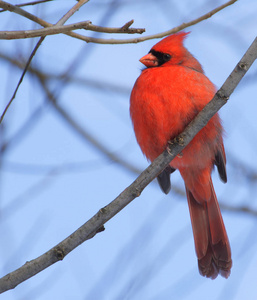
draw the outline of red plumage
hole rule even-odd
[[[130,101],[130,111],[136,137],[142,151],[151,162],[166,149],[168,141],[177,136],[197,114],[214,96],[216,89],[210,80],[206,77],[200,64],[184,46],[183,41],[187,33],[182,32],[165,38],[152,47],[149,53],[139,60],[147,67],[142,71],[133,88]],[[202,275],[214,279],[219,274],[228,278],[232,264],[230,247],[226,231],[211,179],[211,174],[214,164],[217,166],[221,179],[226,183],[226,161],[222,135],[223,130],[219,116],[217,113],[208,123],[194,138],[190,143],[170,164],[158,177],[158,181],[163,191],[168,194],[170,187],[170,173],[178,169],[185,183],[186,192],[189,206],[199,270]]]

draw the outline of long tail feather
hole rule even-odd
[[[186,186],[186,190],[192,225],[194,237],[196,253],[198,258],[198,265],[200,274],[209,278],[215,279],[219,274],[227,279],[230,274],[230,270],[232,266],[231,251],[229,242],[219,206],[213,186],[211,179],[210,178],[211,194],[211,198],[202,204],[198,203],[190,191]]]

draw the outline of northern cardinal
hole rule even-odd
[[[184,40],[188,33],[182,32],[168,36],[152,47],[148,54],[139,59],[146,67],[136,81],[131,94],[130,103],[130,112],[136,137],[142,151],[151,162],[164,151],[168,142],[177,136],[214,96],[216,90],[213,84],[205,75],[200,63],[183,45]],[[215,114],[208,123],[170,164],[157,178],[162,191],[167,194],[170,190],[170,174],[178,169],[184,181],[189,208],[200,275],[215,279],[219,274],[228,279],[232,265],[230,245],[214,189],[211,177],[212,168],[216,165],[222,182],[227,182],[226,167],[226,160],[222,136],[223,130],[219,115]]]

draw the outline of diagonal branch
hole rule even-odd
[[[103,225],[113,217],[133,200],[140,195],[144,189],[182,150],[228,100],[230,96],[240,81],[257,57],[257,38],[256,38],[243,57],[214,97],[180,135],[170,142],[166,150],[145,170],[138,177],[132,184],[128,187],[115,199],[109,204],[101,209],[89,220],[77,230],[64,240],[44,254],[37,258],[24,264],[23,266],[0,279],[0,294],[15,287],[22,282],[28,279],[56,262],[62,260],[65,256],[82,243],[92,237],[97,233],[103,230]]]

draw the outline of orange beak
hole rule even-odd
[[[147,67],[154,67],[158,66],[158,61],[156,57],[151,53],[148,53],[148,54],[142,57],[139,61]]]

